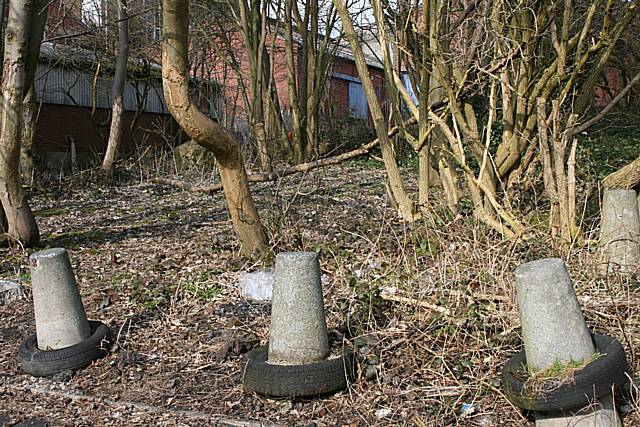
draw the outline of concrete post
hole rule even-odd
[[[90,336],[90,329],[82,303],[67,251],[63,248],[54,248],[35,253],[30,256],[30,265],[38,347],[41,350],[55,350],[65,348],[77,344]]]
[[[600,245],[603,251],[603,265],[602,272],[606,273],[617,270],[623,272],[635,272],[640,262],[640,219],[637,199],[635,190],[613,189],[605,189],[603,199],[601,217],[601,228]]]
[[[329,353],[328,339],[326,325],[318,254],[314,252],[292,252],[290,253],[281,253],[276,256],[272,303],[272,310],[268,358],[268,363],[279,364],[305,364],[325,359]]]
[[[591,358],[595,352],[593,343],[564,263],[561,259],[551,258],[531,262],[518,267],[515,272],[517,298],[528,369],[535,372],[549,368],[558,360],[565,364],[571,360],[577,361]],[[536,414],[536,427],[604,427],[621,426],[621,422],[609,397],[593,407],[573,417],[558,413]]]

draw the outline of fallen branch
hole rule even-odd
[[[475,300],[484,301],[492,301],[509,302],[512,300],[508,297],[503,295],[480,293],[469,293],[453,290],[448,291],[450,295],[461,296],[466,296],[470,297]]]
[[[603,185],[606,188],[614,188],[629,189],[635,186],[640,180],[640,157],[604,178]]]
[[[337,164],[366,154],[379,143],[377,138],[354,150],[335,156],[310,162],[300,164],[269,173],[264,173],[252,174],[247,177],[249,182],[264,182],[276,180],[283,177],[297,173],[307,172],[314,169]],[[193,192],[200,192],[208,194],[214,193],[222,189],[221,183],[208,185],[197,185],[180,180],[158,177],[151,180],[155,183],[169,185]],[[389,138],[393,136],[399,132],[400,126],[395,126],[388,131]],[[404,122],[403,127],[412,125],[416,123],[416,119],[412,117]]]
[[[429,309],[436,312],[448,317],[452,315],[452,311],[450,309],[440,306],[435,305],[422,300],[394,295],[387,293],[383,292],[380,294],[380,298],[387,301],[402,303],[420,307]]]

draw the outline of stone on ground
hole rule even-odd
[[[22,298],[24,294],[22,287],[17,283],[13,281],[4,280],[0,280],[0,305],[7,305],[13,302]]]
[[[264,269],[254,272],[242,272],[240,278],[239,285],[242,296],[248,299],[260,301],[268,301],[272,299],[273,286],[274,280],[274,273],[272,269]]]

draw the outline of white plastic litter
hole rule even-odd
[[[381,419],[391,414],[392,412],[392,410],[388,408],[383,408],[376,411],[375,414],[378,419]]]
[[[272,298],[272,294],[274,278],[274,273],[272,269],[268,268],[254,272],[243,272],[240,277],[239,285],[242,295],[246,298],[261,301],[270,301]]]

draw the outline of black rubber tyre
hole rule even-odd
[[[594,344],[597,350],[602,356],[575,373],[573,380],[548,393],[541,395],[531,396],[523,395],[523,386],[528,376],[524,351],[517,353],[506,363],[503,373],[503,384],[505,395],[512,403],[521,408],[532,411],[546,412],[566,410],[575,410],[583,408],[590,404],[595,399],[611,394],[613,388],[621,388],[628,380],[627,373],[629,368],[623,348],[619,341],[604,335],[593,334]]]
[[[345,389],[349,381],[354,379],[354,360],[352,351],[345,349],[341,357],[321,361],[309,364],[299,365],[277,365],[267,363],[268,347],[262,346],[253,349],[243,356],[241,363],[241,370],[242,382],[249,388],[263,395],[274,397],[312,397],[334,392]]]
[[[108,352],[111,339],[111,332],[106,325],[98,321],[89,321],[91,335],[84,341],[75,345],[61,349],[48,351],[43,351],[38,348],[36,333],[30,336],[24,340],[19,349],[19,355],[23,371],[34,376],[50,376],[61,372],[80,369],[90,365],[93,361],[105,356]]]

